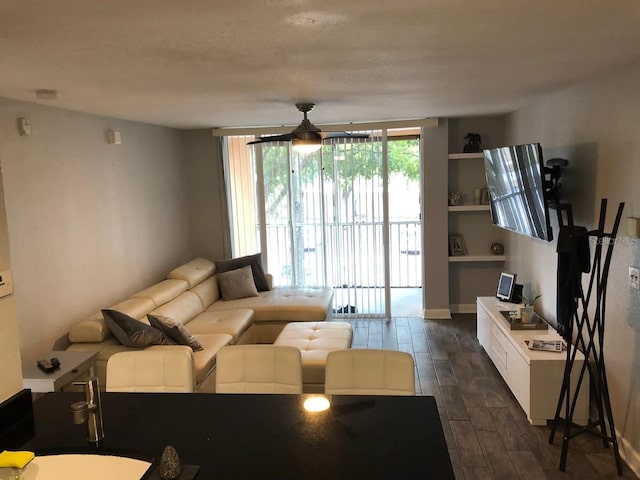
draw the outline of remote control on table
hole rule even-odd
[[[60,363],[58,359],[54,357],[49,360],[47,359],[41,359],[37,361],[37,365],[39,369],[46,373],[50,373],[60,367]]]

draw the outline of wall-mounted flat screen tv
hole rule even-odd
[[[511,146],[484,150],[486,179],[490,200],[492,221],[496,226],[518,233],[550,242],[553,238],[549,214],[548,201],[545,188],[543,160],[541,146],[537,143],[523,145]]]

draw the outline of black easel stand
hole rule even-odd
[[[571,205],[561,205],[557,210],[561,233],[558,243],[558,313],[559,331],[567,342],[565,370],[554,422],[548,443],[553,443],[556,430],[564,420],[564,430],[560,464],[560,470],[565,471],[570,439],[582,433],[591,433],[602,438],[604,447],[613,446],[618,476],[623,474],[612,412],[605,367],[604,351],[605,304],[608,274],[615,240],[625,203],[620,203],[611,233],[604,232],[607,204],[607,200],[602,198],[598,229],[581,236],[581,228],[573,225]],[[589,374],[589,382],[598,417],[594,420],[590,418],[586,427],[572,423],[579,392],[587,369]],[[586,295],[582,287],[581,274],[589,272],[588,257],[584,258],[586,241],[586,251],[588,255],[588,236],[596,240],[590,278]],[[580,370],[576,384],[572,388],[571,375],[578,349],[584,353],[585,360]],[[562,217],[563,210],[567,215],[567,224]],[[589,306],[594,314],[590,320]]]

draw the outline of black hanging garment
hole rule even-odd
[[[578,226],[561,226],[557,244],[557,284],[558,288],[557,295],[557,331],[567,341],[571,335],[571,329],[573,317],[576,310],[577,301],[581,293],[581,274],[590,272],[590,259],[589,236],[588,230],[584,227]]]

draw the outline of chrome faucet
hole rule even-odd
[[[73,420],[75,424],[87,423],[88,433],[87,440],[92,443],[98,443],[103,439],[104,435],[100,395],[97,377],[93,377],[85,382],[74,382],[73,385],[83,385],[85,396],[85,401],[74,402],[70,407],[73,415]]]

